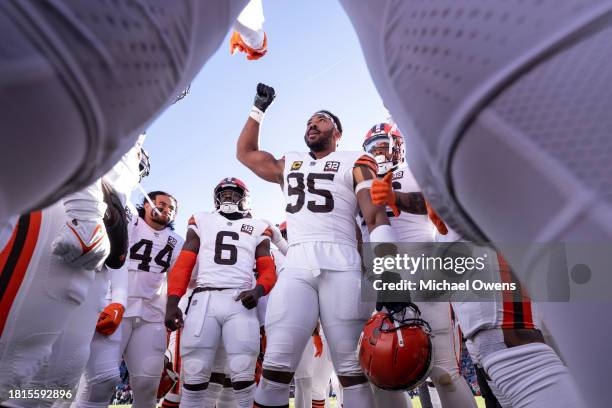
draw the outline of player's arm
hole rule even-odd
[[[267,237],[257,246],[255,250],[257,278],[256,285],[253,289],[241,292],[236,299],[241,301],[245,308],[250,309],[256,307],[260,297],[267,295],[270,291],[276,282],[276,271],[275,264],[270,251],[270,241]]]
[[[181,310],[178,306],[180,299],[186,292],[191,276],[194,267],[196,263],[200,245],[200,239],[197,233],[197,226],[192,216],[189,222],[189,228],[181,251],[174,265],[169,272],[168,278],[167,301],[165,322],[166,326],[169,330],[173,331],[183,326],[183,319]]]
[[[233,27],[234,31],[230,39],[230,54],[233,55],[236,51],[245,52],[248,60],[256,60],[264,56],[267,51],[267,36],[263,30],[264,16],[262,4],[260,0],[255,1],[251,0],[239,15]]]
[[[370,155],[362,155],[356,162],[353,169],[353,180],[359,208],[370,234],[370,240],[373,242],[392,242],[395,240],[392,232],[387,214],[384,206],[375,205],[372,201],[370,193],[373,181],[376,180],[377,163]]]
[[[399,210],[405,212],[418,215],[427,215],[427,207],[425,203],[425,199],[422,193],[418,192],[395,192],[396,198],[395,202]]]
[[[394,256],[397,252],[397,247],[392,243],[396,242],[396,237],[391,227],[387,216],[385,207],[372,203],[370,192],[372,181],[376,179],[377,164],[369,155],[364,155],[357,161],[353,170],[353,175],[358,202],[363,217],[370,233],[370,241],[377,244],[373,251],[376,257]],[[410,298],[405,296],[404,293],[396,291],[377,291],[378,298],[376,305],[376,310],[380,311],[383,307],[392,313],[403,309],[410,304]],[[386,271],[381,274],[379,279],[387,283],[396,283],[401,281],[401,276],[395,272]]]
[[[427,215],[427,209],[424,196],[419,192],[409,192],[407,193],[394,191],[392,184],[392,173],[388,173],[383,179],[376,179],[372,182],[372,186],[370,192],[373,203],[377,205],[384,205],[388,206],[393,210],[395,215],[398,216],[400,211],[406,212],[419,215]]]
[[[282,184],[284,165],[284,159],[277,160],[273,155],[268,152],[259,149],[259,138],[260,124],[263,118],[265,110],[268,108],[275,98],[275,92],[273,88],[263,84],[259,83],[257,87],[257,92],[254,103],[248,118],[242,130],[237,143],[236,158],[243,164],[260,177],[267,181]]]
[[[270,222],[264,220],[268,225],[268,227],[264,233],[269,237],[271,241],[283,255],[286,255],[288,250],[288,242],[284,239],[280,230],[277,226]]]

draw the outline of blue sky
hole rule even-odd
[[[269,108],[261,129],[259,146],[280,158],[284,152],[295,150],[306,151],[303,137],[306,121],[312,113],[320,109],[328,109],[340,117],[344,129],[340,150],[358,150],[368,129],[375,124],[385,120],[386,113],[366,67],[356,35],[339,2],[323,0],[303,2],[264,1],[265,22],[264,28],[268,36],[268,54],[258,61],[247,61],[244,54],[229,55],[229,33],[219,49],[207,63],[193,82],[188,97],[168,109],[150,126],[145,146],[151,157],[151,174],[142,184],[147,191],[159,189],[172,193],[178,198],[177,232],[184,234],[188,217],[194,212],[214,210],[212,189],[223,177],[233,176],[241,179],[250,187],[254,217],[267,219],[277,223],[284,220],[284,200],[279,186],[259,179],[235,159],[235,143],[250,110],[258,81],[275,87],[277,94],[276,102]],[[143,199],[137,192],[132,198],[135,203]]]

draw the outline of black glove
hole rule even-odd
[[[184,325],[183,316],[182,312],[178,305],[180,298],[174,295],[170,295],[167,300],[166,312],[165,319],[165,325],[168,330],[172,331],[176,330]]]
[[[254,106],[263,112],[265,112],[267,108],[271,105],[275,97],[275,89],[262,83],[258,83],[257,88],[257,92],[254,101]]]
[[[384,308],[392,314],[400,311],[411,305],[410,295],[407,292],[394,290],[379,290],[377,293],[377,297],[376,310],[380,312]],[[386,271],[381,274],[381,279],[383,283],[401,283],[401,274]]]
[[[258,301],[260,297],[264,295],[264,289],[262,285],[257,285],[256,287],[250,290],[244,291],[240,293],[236,299],[236,301],[240,300],[245,308],[252,309],[257,306]]]

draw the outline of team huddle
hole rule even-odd
[[[190,82],[233,27],[229,49],[255,61],[267,55],[261,0],[142,0],[26,2],[9,0],[0,5],[3,65],[0,77],[2,147],[0,157],[0,407],[107,407],[120,379],[120,364],[126,362],[134,407],[289,407],[292,382],[296,407],[324,407],[331,377],[340,404],[347,408],[412,407],[406,392],[432,381],[443,408],[473,408],[478,406],[457,362],[462,338],[488,395],[487,407],[605,407],[612,314],[592,303],[552,305],[530,301],[528,293],[539,289],[507,242],[610,241],[610,213],[608,157],[599,153],[609,151],[610,70],[600,69],[610,59],[612,1],[521,2],[415,1],[340,0],[356,32],[373,80],[392,117],[364,129],[362,151],[337,150],[344,133],[340,118],[324,108],[305,118],[304,151],[269,152],[259,149],[260,127],[275,98],[275,88],[259,83],[248,118],[235,142],[237,163],[267,182],[278,184],[285,198],[285,218],[272,221],[256,218],[246,184],[229,173],[212,191],[214,210],[190,214],[185,238],[173,231],[180,200],[169,191],[149,191],[136,207],[129,198],[151,170],[143,133],[161,111],[187,95]],[[374,293],[366,272],[366,247],[379,257],[394,256],[395,244],[407,243],[423,254],[434,243],[462,243],[489,242],[488,246],[474,244],[487,254],[486,269],[500,281],[516,280],[523,297],[504,296],[487,301],[418,301],[384,290]],[[403,277],[387,269],[379,277],[386,284],[396,284]],[[600,335],[588,331],[590,315],[600,318]],[[4,135],[20,135],[19,143],[4,143]]]

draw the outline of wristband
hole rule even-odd
[[[259,123],[261,123],[263,119],[264,115],[264,112],[255,106],[253,106],[250,111],[249,116],[250,117]]]

